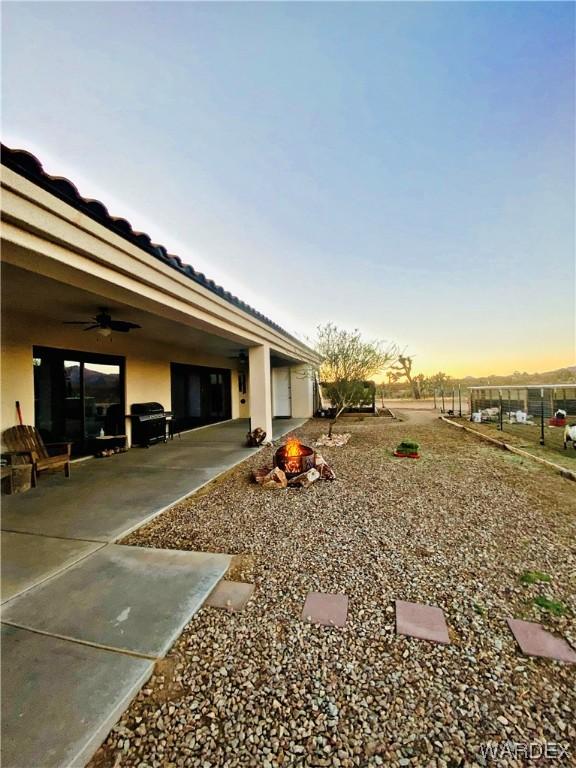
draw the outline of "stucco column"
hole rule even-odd
[[[290,371],[291,391],[292,418],[310,418],[313,414],[313,380],[309,366],[304,365],[292,366]]]
[[[238,370],[231,370],[231,374],[230,378],[231,382],[231,419],[238,419],[240,416],[240,400],[238,380]]]
[[[270,348],[268,344],[249,348],[250,419],[251,431],[259,427],[265,430],[267,434],[267,442],[272,440],[272,403],[270,357]]]

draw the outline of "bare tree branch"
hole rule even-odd
[[[328,396],[332,403],[335,415],[330,424],[329,433],[331,435],[334,423],[345,409],[361,404],[365,397],[365,382],[380,374],[397,359],[397,346],[391,343],[386,346],[381,342],[363,340],[358,329],[351,332],[337,328],[332,322],[318,328],[315,348],[322,358],[319,368],[320,380],[326,384]]]

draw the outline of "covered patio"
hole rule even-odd
[[[299,339],[142,233],[134,230],[128,221],[111,215],[102,203],[82,197],[72,182],[46,173],[38,160],[29,153],[4,147],[2,156],[3,220],[2,243],[2,356],[5,370],[2,382],[2,429],[23,423],[37,427],[46,442],[71,442],[74,456],[95,454],[98,438],[125,435],[128,445],[136,442],[132,415],[151,403],[157,403],[181,430],[240,418],[250,419],[252,429],[259,427],[271,435],[273,417],[307,418],[312,415],[312,381],[307,370],[319,360],[317,354]]]
[[[115,542],[254,453],[257,449],[244,447],[244,439],[250,423],[245,418],[186,432],[165,444],[159,444],[147,449],[135,448],[107,459],[81,461],[73,464],[71,479],[67,480],[62,473],[43,476],[37,488],[27,493],[3,498],[2,530],[9,533],[3,536],[2,553],[2,600],[10,599],[90,554],[105,544]],[[302,424],[304,419],[274,419],[272,436],[276,439]]]

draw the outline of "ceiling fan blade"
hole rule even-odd
[[[84,331],[88,331],[100,328],[103,327],[99,324],[95,324],[83,329]]]
[[[91,320],[87,320],[85,321],[62,321],[64,325],[65,324],[79,324],[86,325],[91,323],[95,321]]]
[[[133,329],[141,328],[141,326],[132,322],[124,321],[111,320],[109,324],[110,329],[114,331],[121,332],[127,332]]]

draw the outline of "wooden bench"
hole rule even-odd
[[[26,457],[32,465],[32,486],[36,487],[38,475],[42,472],[63,470],[66,478],[70,478],[70,463],[71,443],[57,443],[45,444],[39,432],[35,427],[26,425],[18,425],[3,431],[2,440],[7,454],[22,458]]]

